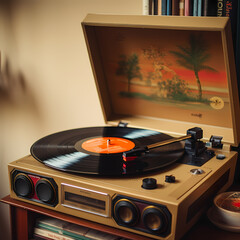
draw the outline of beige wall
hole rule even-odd
[[[81,27],[81,22],[87,13],[135,14],[142,14],[142,0],[33,0],[0,0],[0,46],[2,67],[0,95],[0,197],[6,196],[9,192],[7,173],[7,163],[29,154],[29,150],[32,143],[39,138],[51,133],[67,129],[89,126],[103,125],[104,123],[92,74]],[[0,230],[2,239],[9,239],[9,226],[8,207],[0,203]]]

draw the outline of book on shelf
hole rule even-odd
[[[172,15],[172,0],[167,0],[166,5],[166,15]]]
[[[161,16],[162,15],[166,15],[167,13],[167,0],[161,0],[162,2]]]
[[[36,221],[36,224],[34,232],[39,235],[41,236],[50,237],[52,236],[59,237],[58,235],[64,236],[67,239],[86,239],[84,240],[90,239],[83,236],[90,230],[88,228],[76,225],[76,224],[69,223],[62,220],[51,218],[41,218]]]
[[[179,0],[172,0],[172,15],[179,15]]]
[[[184,15],[186,16],[190,16],[190,0],[185,0],[184,7]]]
[[[237,7],[238,0],[142,0],[143,11],[143,15],[170,15],[193,16],[219,16],[217,17],[226,16],[231,16],[231,12]]]
[[[142,0],[143,11],[143,15],[152,15],[152,0]]]
[[[97,240],[117,240],[121,239],[117,236],[103,232],[95,230],[75,224],[64,221],[59,219],[52,218],[46,217],[48,218],[41,218],[37,219],[34,230],[34,235],[36,235],[39,239],[39,237],[43,237],[53,239],[69,240],[73,239],[78,240],[90,240],[88,239]]]
[[[184,11],[185,7],[185,0],[179,0],[179,16],[184,16],[185,10]]]
[[[158,15],[162,15],[162,12],[161,14],[162,10],[162,0],[158,0]]]
[[[158,6],[159,2],[158,0],[157,0],[153,0],[153,13],[154,15],[158,15],[159,13],[158,14],[159,8]]]
[[[203,8],[202,0],[198,0],[197,5],[197,16],[202,16],[202,6]]]
[[[36,240],[53,240],[51,238],[39,235],[35,233],[33,235],[33,239]]]
[[[193,0],[193,16],[197,16],[198,14],[198,0]]]
[[[38,239],[40,238],[45,239],[62,240],[73,240],[75,239],[67,236],[65,236],[59,233],[54,232],[44,229],[39,228],[35,228],[34,231],[34,237],[38,237]],[[80,239],[79,237],[78,239]]]
[[[217,16],[220,17],[225,16],[226,12],[225,14],[225,9],[226,1],[224,0],[218,0],[217,3]]]

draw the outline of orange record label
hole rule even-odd
[[[128,151],[135,147],[135,146],[134,142],[131,141],[126,139],[115,137],[100,137],[98,138],[94,138],[86,141],[82,143],[82,148],[90,152],[99,153],[118,153]]]

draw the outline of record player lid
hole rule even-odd
[[[235,66],[231,35],[231,28],[229,19],[225,17],[219,18],[207,17],[153,16],[100,15],[96,14],[89,14],[82,22],[83,29],[101,104],[104,116],[107,123],[113,124],[122,120],[128,122],[130,126],[134,126],[153,129],[173,135],[184,135],[189,128],[196,126],[203,128],[205,141],[210,139],[211,135],[222,136],[224,142],[237,146],[240,140],[239,109],[239,101]]]

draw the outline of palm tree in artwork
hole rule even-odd
[[[120,58],[121,58],[119,62],[118,63],[118,68],[116,72],[117,75],[123,75],[127,77],[128,83],[128,92],[130,92],[130,88],[131,80],[134,78],[139,78],[141,79],[142,77],[139,65],[139,62],[138,55],[134,53],[135,54],[129,55],[131,56],[121,55]]]
[[[199,72],[202,70],[216,71],[215,69],[207,65],[206,64],[206,63],[210,57],[210,55],[207,51],[207,45],[201,35],[191,35],[189,38],[189,43],[185,46],[178,46],[178,51],[171,51],[171,53],[175,55],[177,58],[177,63],[187,69],[194,71],[194,72],[196,79],[198,90],[198,100],[202,100],[202,89],[201,82],[199,78]]]

